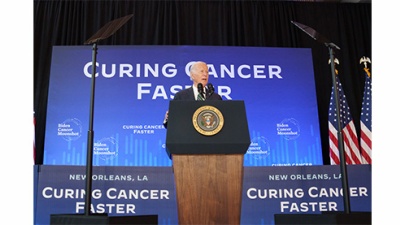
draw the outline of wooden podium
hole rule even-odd
[[[168,155],[172,159],[177,199],[179,224],[220,224],[239,225],[241,216],[243,172],[243,158],[250,144],[250,139],[245,108],[243,101],[170,101],[166,146]],[[201,131],[202,117],[218,117],[210,119],[209,124],[215,123],[218,131],[207,130],[210,126]],[[200,122],[200,128],[196,123]]]

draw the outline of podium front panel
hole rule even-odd
[[[168,155],[175,154],[245,154],[250,144],[250,138],[244,101],[237,100],[213,101],[185,101],[171,100],[169,106],[169,114],[166,144]],[[224,122],[222,129],[216,134],[209,136],[202,134],[195,129],[192,118],[197,109],[204,106],[212,106],[216,108],[221,112]]]

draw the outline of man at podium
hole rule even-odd
[[[168,111],[170,112],[165,145],[167,156],[172,160],[179,225],[197,225],[201,224],[214,225],[240,225],[242,188],[244,170],[243,165],[244,155],[250,145],[250,141],[244,101],[240,100],[218,101],[223,99],[217,94],[212,92],[212,88],[196,90],[196,84],[203,87],[208,81],[208,74],[207,65],[203,62],[196,62],[191,69],[191,78],[193,82],[193,86],[178,93],[169,103],[166,119],[168,119]],[[204,96],[199,96],[199,102],[195,97],[203,91]],[[163,124],[166,128],[167,121]]]
[[[212,84],[208,83],[209,77],[209,72],[208,67],[206,63],[202,61],[197,61],[191,66],[190,71],[190,78],[193,82],[192,86],[186,89],[180,91],[175,94],[173,100],[196,100],[200,101],[211,100],[222,100],[222,97],[218,93],[214,92],[214,88]],[[168,118],[168,111],[166,111],[165,116],[163,123],[164,127],[167,128]]]

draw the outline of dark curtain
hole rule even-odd
[[[335,52],[335,56],[339,61],[338,69],[340,78],[358,133],[360,132],[359,120],[363,95],[364,79],[363,65],[359,63],[361,57],[365,56],[371,59],[371,3],[343,3],[323,2],[248,0],[182,0],[178,1],[156,0],[34,0],[34,109],[36,122],[35,131],[35,141],[36,147],[35,164],[43,164],[47,102],[52,51],[52,47],[58,45],[82,45],[106,23],[117,18],[132,14],[134,16],[112,36],[99,42],[99,45],[184,45],[241,46],[308,48],[312,50],[323,159],[325,165],[329,165],[328,112],[332,82],[331,70],[328,64],[329,50],[325,45],[316,41],[292,24],[292,20],[312,27],[339,47]]]

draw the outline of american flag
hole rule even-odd
[[[361,159],[358,141],[358,137],[356,131],[349,107],[338,76],[336,72],[336,82],[338,90],[339,106],[340,116],[344,149],[343,150],[345,154],[346,164],[361,164]],[[336,165],[340,164],[339,142],[338,139],[338,128],[337,119],[335,98],[334,91],[334,85],[332,88],[330,103],[329,108],[329,135],[330,157],[331,165]]]
[[[364,95],[362,105],[362,110],[360,120],[361,133],[360,136],[360,142],[362,161],[363,164],[372,164],[372,130],[371,125],[372,113],[371,108],[372,104],[371,99],[371,75],[368,68],[365,67],[365,76]]]

